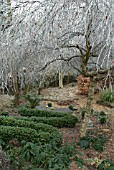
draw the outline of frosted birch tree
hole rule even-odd
[[[21,89],[24,85],[26,79],[26,84],[31,84],[34,86],[35,82],[39,82],[40,87],[42,83],[40,81],[44,82],[44,74],[38,73],[35,68],[37,68],[41,66],[44,61],[42,57],[44,54],[43,48],[41,51],[41,37],[39,37],[40,33],[38,33],[40,22],[38,26],[36,22],[37,21],[39,21],[39,18],[42,14],[44,8],[42,3],[36,1],[17,1],[3,0],[1,4],[1,14],[0,41],[1,39],[0,46],[0,62],[1,68],[0,66],[1,74],[1,85],[4,93],[4,90],[7,86],[7,82],[11,77],[12,79],[13,88],[17,105],[19,101],[19,98],[18,80],[19,78]],[[22,71],[26,70],[26,72]],[[35,28],[36,30],[33,29]],[[39,54],[40,51],[40,56]],[[40,80],[38,79],[41,78]]]
[[[87,103],[86,106],[86,112],[84,120],[82,124],[80,135],[82,137],[86,135],[86,131],[92,107],[92,103],[94,96],[94,89],[95,79],[98,74],[105,73],[109,74],[110,70],[114,68],[113,62],[114,58],[113,55],[114,47],[113,49],[114,41],[113,43],[114,37],[114,19],[113,17],[114,5],[112,0],[107,1],[97,0],[75,1],[71,0],[69,1],[66,0],[62,1],[49,1],[53,4],[51,9],[47,6],[46,10],[48,15],[46,15],[44,30],[44,38],[45,40],[43,44],[47,49],[50,48],[52,49],[53,55],[56,53],[56,60],[63,60],[69,63],[74,68],[80,72],[83,76],[90,77],[90,83]],[[87,68],[91,65],[91,71]],[[51,61],[53,62],[55,59]]]
[[[13,79],[14,88],[16,100],[18,101],[19,96],[19,92],[16,81],[17,81],[17,75],[21,81],[21,87],[23,87],[24,78],[26,73],[26,85],[31,83],[33,87],[36,83],[39,87],[39,89],[43,87],[46,82],[48,85],[49,81],[53,81],[52,78],[54,77],[54,73],[56,74],[58,70],[58,67],[61,67],[61,62],[57,61],[59,62],[57,64],[53,64],[46,70],[41,72],[37,71],[51,59],[55,59],[57,54],[54,53],[51,48],[46,48],[46,44],[48,44],[50,39],[46,39],[45,34],[46,36],[46,31],[43,29],[48,26],[46,26],[46,21],[47,10],[46,12],[47,5],[50,9],[51,7],[49,2],[44,3],[43,1],[15,1],[5,0],[2,2],[1,25],[1,30],[0,34],[1,42],[0,51],[1,55],[0,60],[1,58],[1,72],[2,86],[3,92],[7,85],[7,79],[9,79],[9,74]],[[27,69],[25,74],[23,73],[23,68]],[[44,43],[45,41],[46,43],[45,45]],[[52,77],[49,79],[47,78]]]
[[[55,70],[55,68],[60,67],[62,62],[64,62],[85,76],[90,77],[90,85],[87,103],[86,108],[86,112],[84,121],[82,125],[81,133],[81,137],[86,134],[87,125],[91,110],[92,102],[94,95],[94,86],[95,78],[99,73],[108,72],[108,70],[113,68],[113,55],[114,33],[114,19],[113,17],[114,5],[112,0],[76,0],[78,1],[70,0],[50,0],[36,1],[18,1],[14,6],[10,5],[11,15],[11,24],[6,27],[2,28],[2,32],[0,32],[1,43],[1,60],[5,59],[6,63],[9,63],[8,60],[15,65],[16,70],[22,70],[23,67],[26,67],[29,73],[28,75],[32,75],[34,82],[38,80],[39,73],[41,77],[47,74],[47,71],[42,71],[46,69]],[[14,68],[10,63],[9,68]],[[91,73],[89,67],[91,63]]]

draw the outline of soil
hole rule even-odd
[[[79,141],[79,133],[82,121],[79,111],[80,108],[84,108],[86,106],[87,96],[88,95],[83,95],[79,94],[77,86],[70,86],[73,84],[70,84],[65,86],[65,87],[61,89],[57,87],[53,88],[48,88],[41,91],[41,95],[45,96],[45,98],[41,103],[41,105],[47,105],[50,100],[51,104],[52,102],[53,108],[68,108],[68,105],[73,105],[75,109],[73,113],[73,114],[79,118],[79,123],[73,128],[63,128],[59,129],[62,135],[63,141],[63,143],[69,142],[70,143]],[[82,150],[78,145],[76,149],[82,153],[81,156],[85,161],[89,158],[97,158],[100,160],[109,159],[113,161],[114,163],[114,109],[103,106],[96,104],[96,102],[99,98],[99,94],[95,94],[95,97],[93,103],[93,109],[97,111],[103,111],[107,114],[108,118],[108,122],[105,124],[101,126],[97,121],[95,116],[91,116],[90,120],[91,119],[93,123],[93,127],[92,131],[94,131],[97,133],[101,133],[106,135],[108,140],[105,144],[104,151],[100,153],[91,148],[90,148],[86,150]],[[6,111],[9,111],[10,115],[17,116],[17,112],[16,108],[8,106],[12,103],[7,105],[7,101],[12,101],[12,96],[11,98],[6,95],[7,100],[5,100],[5,96],[1,95],[0,99],[0,103],[2,107],[0,109],[1,111],[4,107]],[[89,168],[89,170],[95,170],[95,166],[90,164],[85,164],[85,169]],[[78,170],[77,165],[72,160],[72,165],[70,170]],[[24,101],[20,101],[21,106],[23,102]]]
[[[43,95],[47,97],[48,101],[50,100],[51,102],[55,101],[54,104],[55,107],[60,107],[60,105],[64,107],[66,107],[66,103],[64,106],[64,102],[66,101],[70,101],[69,102],[68,104],[72,104],[77,108],[82,107],[80,108],[84,108],[86,106],[87,96],[88,95],[83,95],[79,94],[77,86],[72,87],[69,85],[71,84],[67,85],[63,88],[61,89],[57,87],[55,88],[49,88],[42,90],[41,95]],[[97,111],[101,111],[103,110],[107,113],[109,113],[113,111],[114,113],[114,109],[107,107],[96,104],[96,100],[100,99],[99,98],[99,94],[97,93],[94,98],[93,105],[93,109]],[[46,103],[48,102],[43,102]]]
[[[79,94],[77,86],[71,87],[70,84],[61,89],[56,87],[57,88],[52,88],[44,89],[41,94],[46,96],[47,97],[47,101],[44,101],[41,103],[46,105],[49,101],[52,102],[54,108],[55,107],[63,107],[68,108],[68,105],[73,105],[75,109],[74,114],[79,118],[80,122],[73,128],[61,128],[60,131],[62,134],[63,142],[70,142],[70,143],[79,141],[79,133],[81,125],[82,122],[80,118],[81,118],[79,111],[78,112],[79,108],[85,108],[87,99],[87,95],[83,95]],[[101,126],[97,121],[95,116],[92,116],[90,119],[92,120],[94,127],[93,125],[93,130],[97,132],[95,133],[100,133],[105,134],[106,137],[107,135],[107,142],[105,143],[104,150],[102,153],[100,153],[96,151],[91,148],[86,150],[82,150],[78,145],[78,152],[79,150],[82,154],[81,159],[82,157],[85,161],[86,160],[89,158],[97,158],[100,160],[109,159],[113,161],[114,163],[114,107],[113,109],[108,107],[97,104],[96,102],[99,98],[99,94],[97,93],[94,98],[93,105],[93,110],[98,111],[103,111],[107,114],[108,120],[109,121],[105,124]],[[73,162],[72,161],[73,165],[70,170],[78,170],[77,165]],[[96,169],[94,165],[87,165],[88,168],[89,166],[89,170],[94,170]]]

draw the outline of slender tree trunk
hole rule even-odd
[[[70,83],[70,74],[68,72],[67,83],[66,81],[67,84]]]
[[[31,85],[29,81],[26,85],[25,83],[24,91],[24,95],[25,95],[30,91],[31,87]]]
[[[16,70],[14,68],[12,73],[13,79],[13,87],[14,91],[15,103],[17,105],[19,105],[19,94],[20,96],[19,90],[19,86],[17,76]]]
[[[59,69],[59,87],[62,88],[63,88],[63,75],[61,71]]]
[[[82,126],[80,132],[80,136],[81,138],[86,136],[86,133],[87,129],[90,116],[92,107],[92,103],[94,98],[94,81],[93,77],[90,77],[90,82],[88,95],[86,107],[86,110],[83,122],[82,121]]]
[[[18,86],[16,81],[14,84],[14,90],[15,102],[16,105],[19,105],[19,90],[17,86]]]
[[[43,89],[39,87],[38,90],[38,95],[41,95],[41,90]]]
[[[11,7],[11,0],[7,0],[7,12],[9,23],[9,25],[12,20],[12,16]]]
[[[19,93],[15,92],[14,91],[15,99],[15,104],[18,105],[19,105]]]

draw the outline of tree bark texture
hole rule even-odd
[[[19,91],[19,86],[18,82],[19,84],[18,80],[17,75],[15,70],[14,69],[12,73],[13,77],[13,87],[14,91],[15,103],[17,105],[19,105],[19,94],[20,96]]]
[[[11,0],[7,0],[7,9],[8,11],[7,12],[9,23],[12,21],[12,17],[11,6]]]
[[[63,75],[61,71],[59,69],[59,87],[62,88],[63,88]]]
[[[94,98],[94,81],[93,77],[90,77],[90,82],[88,95],[86,107],[86,110],[83,122],[82,121],[82,126],[80,132],[80,136],[81,138],[86,136],[86,133],[87,129],[90,116],[92,107],[92,103]]]

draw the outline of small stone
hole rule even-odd
[[[102,131],[106,132],[110,132],[110,129],[102,129]]]
[[[92,128],[93,127],[93,123],[89,118],[88,127],[88,128]]]
[[[84,164],[82,170],[89,170]]]

